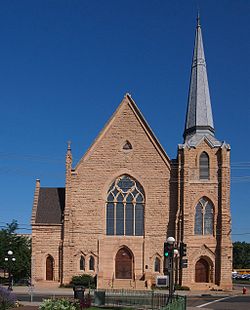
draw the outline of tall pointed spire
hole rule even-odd
[[[201,28],[200,23],[200,18],[198,13],[197,19],[197,23],[195,35],[195,42],[194,47],[190,81],[188,102],[184,135],[183,134],[186,143],[192,138],[194,141],[194,136],[198,135],[199,137],[204,136],[210,136],[213,141],[214,131],[213,118],[212,113],[209,90],[207,74],[205,58],[203,44]]]

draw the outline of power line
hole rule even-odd
[[[18,160],[25,160],[29,161],[29,160],[33,161],[48,162],[57,162],[64,163],[65,161],[66,148],[65,147],[65,151],[63,159],[60,155],[60,157],[44,156],[34,154],[30,154],[10,153],[0,152],[0,159],[1,157],[4,158]],[[231,167],[246,167],[250,168],[250,161],[245,161],[241,162],[231,162]],[[173,165],[178,165],[177,161],[176,163],[172,162]],[[74,159],[78,161],[81,159],[79,158],[80,159]]]

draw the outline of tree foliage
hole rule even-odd
[[[6,226],[0,230],[0,269],[7,271],[10,269],[14,279],[16,282],[20,279],[30,277],[31,263],[31,239],[25,236],[19,235],[15,232],[18,230],[18,225],[17,221],[13,220],[10,224],[6,224]],[[13,256],[16,261],[12,261],[8,254],[9,249],[13,252],[12,258]],[[5,259],[6,257],[10,258],[6,263]]]
[[[250,243],[242,242],[234,242],[233,245],[233,268],[238,269],[243,269],[250,268]]]

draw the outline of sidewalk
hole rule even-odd
[[[73,289],[71,288],[53,288],[53,289],[46,287],[42,286],[42,287],[37,286],[32,288],[25,286],[14,286],[13,288],[13,292],[15,293],[19,293],[26,294],[32,296],[32,294],[35,295],[40,295],[45,294],[51,297],[62,296],[66,296],[73,297]],[[215,296],[219,298],[222,298],[228,296],[242,295],[242,290],[241,288],[237,288],[232,291],[197,291],[199,290],[193,291],[178,291],[174,292],[178,295],[185,296],[200,296]],[[40,302],[23,302],[22,300],[21,304],[27,307],[21,309],[23,309],[24,310],[37,310],[39,305],[40,305]],[[196,307],[187,307],[187,310],[198,310],[198,308]],[[250,295],[250,290],[247,290],[247,295]],[[207,309],[205,308],[201,308],[205,310]]]

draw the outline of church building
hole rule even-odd
[[[76,165],[72,167],[72,151],[69,143],[66,154],[66,179],[64,188],[50,188],[40,186],[40,180],[36,180],[32,217],[32,280],[34,284],[45,282],[52,285],[68,284],[75,275],[89,274],[97,278],[97,288],[149,289],[155,284],[156,276],[163,275],[164,267],[163,244],[169,236],[175,237],[177,249],[183,241],[187,246],[188,268],[179,269],[179,258],[175,257],[176,267],[175,281],[181,285],[196,289],[231,289],[232,252],[230,202],[230,146],[226,143],[218,140],[215,135],[200,22],[198,17],[196,29],[183,143],[178,145],[178,151],[175,159],[170,159],[156,137],[131,96],[127,93],[115,112],[91,146]]]

